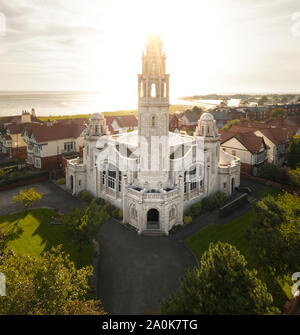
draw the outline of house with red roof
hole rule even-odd
[[[23,111],[21,115],[10,116],[0,117],[0,152],[4,154],[9,158],[21,158],[26,159],[27,155],[27,151],[26,144],[23,139],[22,134],[23,130],[26,125],[36,124],[40,124],[42,122],[36,117],[34,109],[32,109],[31,113]]]
[[[281,166],[285,164],[289,141],[295,132],[289,127],[276,127],[271,124],[267,123],[258,123],[242,121],[240,124],[232,126],[229,132],[241,134],[253,133],[259,137],[263,137],[265,142],[269,148],[268,153],[268,162],[272,162],[277,165]]]
[[[264,138],[256,135],[252,132],[239,133],[228,131],[220,130],[221,140],[221,146],[223,150],[232,155],[240,158],[241,166],[241,174],[247,174],[257,176],[259,173],[261,168],[266,161],[268,157],[268,147],[264,140]]]
[[[105,116],[106,122],[106,123],[111,134],[124,133],[131,131],[136,130],[138,126],[138,121],[135,115],[131,114],[129,115],[109,116]]]
[[[39,169],[51,170],[61,168],[62,166],[63,157],[69,156],[67,157],[81,156],[82,154],[84,133],[87,125],[83,122],[75,122],[70,121],[66,122],[55,122],[57,123],[48,122],[45,124],[32,124],[25,127],[23,133],[23,139],[27,146],[27,163]]]

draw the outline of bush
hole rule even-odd
[[[57,180],[57,184],[60,185],[64,185],[66,182],[65,178],[61,178]]]
[[[115,208],[112,213],[112,215],[114,218],[119,220],[123,219],[123,211],[117,208]]]
[[[202,207],[204,211],[210,211],[214,209],[215,209],[215,205],[213,201],[212,197],[206,197],[202,200],[201,204],[202,202]]]
[[[192,223],[192,217],[190,216],[185,216],[184,219],[184,224],[188,224]]]
[[[47,171],[34,171],[27,174],[21,174],[21,175],[9,178],[5,178],[5,179],[0,181],[0,186],[2,186],[20,182],[47,175],[50,173]]]
[[[217,191],[212,197],[212,199],[215,204],[215,208],[218,208],[223,206],[228,202],[229,198],[226,193],[225,193],[221,191]]]
[[[272,182],[268,180],[268,181],[265,182],[265,186],[270,187],[272,186]]]
[[[219,191],[214,194],[203,199],[201,203],[202,203],[202,207],[204,211],[211,211],[215,209],[219,208],[225,205],[229,199],[229,198],[226,193],[222,192],[223,191]]]
[[[93,200],[93,196],[92,195],[89,191],[83,190],[80,192],[79,193],[79,198],[89,203]]]
[[[96,198],[93,200],[97,205],[104,206],[106,204],[105,200],[101,198]]]
[[[190,209],[193,216],[199,216],[201,214],[202,210],[202,206],[201,202],[199,202],[194,204],[193,204]]]

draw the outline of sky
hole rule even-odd
[[[0,0],[0,90],[88,90],[99,91],[108,99],[118,99],[126,101],[137,101],[137,75],[141,70],[141,56],[147,36],[152,33],[159,33],[162,39],[167,58],[167,71],[171,74],[170,94],[173,99],[180,96],[193,94],[246,92],[251,93],[300,93],[300,0],[180,0],[84,0]]]

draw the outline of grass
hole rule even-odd
[[[82,118],[90,118],[92,114],[78,114],[74,115],[70,115],[52,116],[39,116],[38,118],[39,120],[44,122],[48,120],[52,121],[57,120],[65,119]],[[135,109],[133,110],[122,110],[110,112],[103,112],[104,117],[105,116],[116,116],[129,115],[133,113],[137,118],[138,112],[139,111]],[[170,114],[172,114],[176,112],[183,112],[187,109],[192,107],[193,106],[183,105],[170,105],[169,110]]]
[[[208,248],[211,242],[215,243],[219,241],[229,243],[235,246],[245,257],[248,263],[248,267],[251,269],[254,267],[251,258],[249,242],[247,238],[247,230],[251,225],[255,217],[256,213],[252,210],[222,226],[214,224],[210,224],[186,240],[186,244],[195,254],[200,261],[202,255]],[[291,287],[292,283],[291,278],[291,274],[287,274],[279,277],[274,278],[264,271],[260,271],[258,274],[261,280],[266,283],[270,293],[273,295],[274,303],[281,311],[286,301],[291,298]]]
[[[40,208],[31,210],[28,214],[21,212],[0,217],[0,228],[9,233],[8,247],[13,250],[17,254],[26,254],[38,256],[44,251],[50,250],[52,246],[62,245],[65,252],[70,255],[70,259],[75,262],[77,268],[87,265],[91,265],[92,261],[93,247],[91,243],[85,243],[81,252],[79,252],[77,246],[71,243],[70,242],[66,235],[66,227],[62,225],[51,225],[50,222],[52,217],[55,213],[53,210],[49,209]]]
[[[219,241],[223,242],[227,242],[235,246],[241,253],[245,255],[249,253],[249,247],[248,242],[246,236],[246,231],[250,226],[255,214],[254,211],[249,211],[249,212],[234,220],[226,224],[221,226],[216,224],[211,224],[207,226],[189,238],[186,242],[187,246],[195,253],[198,259],[200,259],[202,255],[208,248],[210,243],[213,242],[215,243]]]

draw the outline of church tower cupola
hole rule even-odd
[[[166,57],[163,51],[163,45],[159,35],[151,35],[147,40],[142,58],[142,74],[138,74],[138,129],[139,147],[141,154],[141,164],[139,176],[140,181],[149,181],[156,179],[160,170],[160,181],[164,183],[167,179],[168,173],[169,156],[168,152],[169,148],[168,142],[169,136],[169,74],[166,74]]]
[[[86,138],[99,137],[99,136],[108,135],[108,133],[109,133],[106,125],[106,121],[102,114],[98,113],[94,113],[91,117],[86,133]]]

